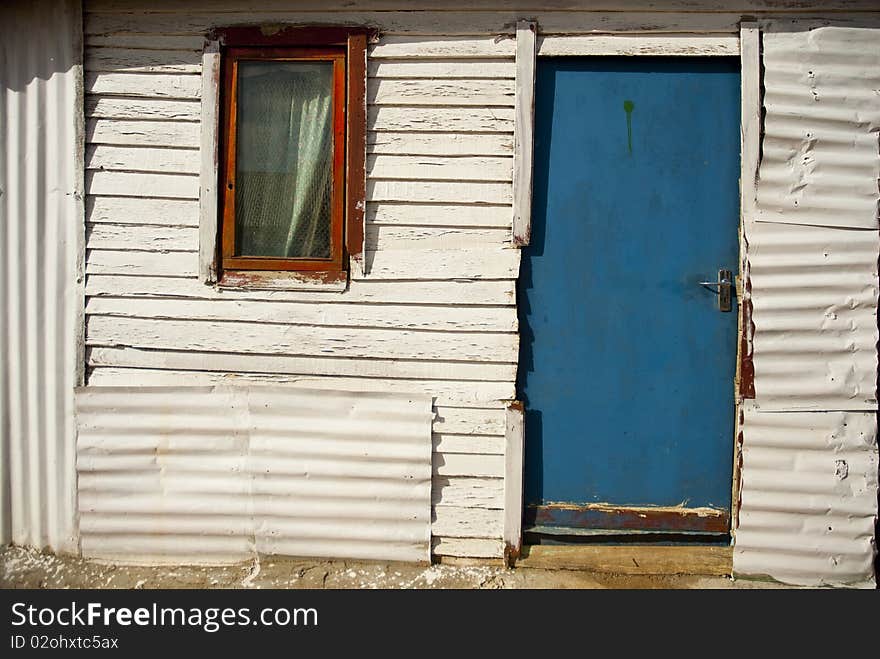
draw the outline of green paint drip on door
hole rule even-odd
[[[628,152],[632,155],[632,114],[634,107],[633,101],[624,99],[623,106],[627,116],[627,125],[628,147]]]

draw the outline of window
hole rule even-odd
[[[365,61],[366,31],[347,28],[289,28],[270,34],[254,28],[230,28],[217,38],[222,45],[220,133],[218,251],[222,280],[237,278],[249,271],[286,271],[326,278],[345,274],[348,257],[360,258],[362,252],[365,187]]]

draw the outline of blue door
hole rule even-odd
[[[539,59],[536,86],[535,175],[532,244],[524,250],[519,293],[521,332],[519,394],[526,406],[525,529],[534,533],[572,535],[639,533],[728,535],[731,499],[737,323],[735,288],[726,284],[738,271],[740,140],[740,80],[738,60],[727,58],[626,58]]]

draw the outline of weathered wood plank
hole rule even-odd
[[[186,226],[197,227],[199,223],[198,204],[192,200],[94,196],[90,195],[86,200],[86,221],[92,223],[147,224],[169,226]]]
[[[686,34],[671,34],[662,36],[640,35],[597,35],[579,36],[563,35],[539,37],[537,55],[542,56],[638,56],[643,55],[684,56],[737,55],[739,51],[739,38],[734,34],[712,34],[708,35]]]
[[[870,0],[803,0],[793,3],[782,0],[591,0],[588,4],[581,0],[543,0],[539,6],[546,11],[762,11],[778,12],[783,9],[794,12],[827,11],[876,11],[876,5]],[[154,0],[90,0],[88,12],[169,11],[203,11],[209,7],[217,11],[276,11],[290,6],[290,0],[181,0],[158,2]],[[338,12],[367,10],[378,11],[409,10],[429,11],[492,10],[503,8],[509,10],[534,10],[536,0],[349,0]],[[299,0],[295,7],[300,11],[328,11],[327,3],[320,0]]]
[[[368,106],[367,130],[376,131],[453,132],[465,133],[472,132],[513,132],[514,108],[504,107],[482,108],[467,107],[453,108],[436,108],[381,106]]]
[[[390,280],[507,279],[515,279],[518,274],[520,254],[518,249],[488,248],[413,251],[399,250],[371,251],[366,253],[367,275],[352,274],[352,279],[359,281],[384,279]],[[197,261],[197,252],[161,252],[110,250],[91,250],[87,260],[87,274],[98,274],[166,276],[190,277],[196,275]]]
[[[480,229],[472,228],[391,226],[368,224],[366,232],[366,250],[412,250],[439,249],[443,250],[494,246],[499,248],[509,244],[510,234],[508,229]]]
[[[154,275],[174,277],[192,277],[196,275],[198,262],[197,252],[171,252],[163,253],[126,251],[92,250],[86,255],[86,274],[142,275]]]
[[[631,545],[631,544],[611,546],[589,545],[564,546],[544,545],[524,547],[522,555],[516,564],[521,567],[551,569],[574,569],[617,574],[692,574],[729,576],[732,572],[732,547]]]
[[[431,529],[432,535],[447,537],[472,538],[493,538],[501,536],[503,527],[503,511],[438,505],[432,511],[432,521]]]
[[[444,203],[469,202],[475,204],[510,204],[512,197],[512,187],[510,183],[502,182],[438,181],[402,181],[369,179],[367,186],[367,198],[369,202],[393,201],[423,203]]]
[[[522,546],[523,491],[524,469],[524,411],[522,403],[517,401],[510,404],[506,411],[504,497],[504,529],[505,557],[509,566],[512,568],[520,554]]]
[[[367,157],[366,165],[368,176],[373,179],[414,180],[438,180],[510,182],[512,178],[513,159],[509,157],[459,157],[413,156],[373,154]]]
[[[517,26],[516,79],[517,94],[516,98],[514,140],[513,197],[512,241],[515,245],[524,246],[529,245],[531,232],[531,215],[533,180],[536,55],[536,37],[537,27],[534,22],[520,21]]]
[[[86,240],[86,248],[91,249],[118,249],[122,250],[131,249],[142,251],[193,251],[198,242],[198,230],[193,227],[177,227],[142,225],[120,225],[100,223],[87,225]]]
[[[92,35],[87,36],[85,40],[85,47],[105,47],[126,50],[132,49],[137,50],[165,50],[178,51],[187,50],[195,52],[201,51],[204,46],[205,38],[201,35],[170,35],[150,34],[146,35],[126,34],[108,36]]]
[[[494,308],[433,306],[349,304],[341,300],[333,304],[229,300],[192,300],[91,297],[86,302],[86,314],[164,319],[182,319],[250,322],[298,325],[478,332],[512,332],[517,330],[516,308],[508,306]]]
[[[94,386],[202,386],[218,384],[257,384],[351,391],[373,391],[410,394],[424,393],[432,396],[436,404],[460,407],[483,407],[513,397],[514,387],[511,381],[499,382],[408,379],[354,378],[331,376],[295,376],[271,373],[245,373],[127,368],[95,367],[90,370],[88,384]],[[439,465],[435,464],[435,474],[442,476],[470,476],[503,477],[503,457],[451,454],[445,457],[440,455]],[[207,361],[202,368],[210,368],[211,361]]]
[[[148,319],[123,317],[90,316],[87,323],[86,344],[96,346],[125,346],[173,350],[183,350],[250,353],[272,355],[367,357],[427,360],[465,360],[515,363],[517,359],[518,336],[510,333],[419,331],[391,329],[320,327],[237,322]]]
[[[365,278],[374,279],[458,279],[462,278],[479,279],[515,279],[519,273],[520,252],[516,249],[499,249],[485,248],[477,249],[402,251],[395,250],[367,252],[367,274]]]
[[[369,60],[390,59],[459,58],[512,58],[514,54],[514,39],[497,39],[493,37],[482,37],[474,38],[447,36],[420,37],[412,36],[382,36],[380,42],[372,47],[369,54]]]
[[[470,508],[497,509],[503,509],[503,479],[447,477],[435,476],[432,482],[432,501],[433,505],[457,506]]]
[[[217,247],[219,220],[218,185],[219,186],[221,114],[220,102],[221,63],[220,44],[216,40],[207,44],[202,55],[201,69],[202,68],[200,152],[201,159],[199,185],[199,275],[205,284],[216,282],[219,268]]]
[[[92,72],[183,73],[199,73],[201,69],[199,54],[190,50],[148,50],[144,49],[134,50],[123,48],[93,48],[86,48],[85,70]]]
[[[514,86],[512,80],[476,80],[472,79],[452,80],[435,79],[374,79],[369,82],[367,92],[368,103],[375,105],[395,105],[416,106],[420,105],[439,106],[471,106],[488,107],[492,106],[511,107],[514,102]]]
[[[432,553],[436,556],[450,560],[460,557],[465,558],[500,558],[502,554],[502,542],[500,538],[494,539],[452,538],[439,537],[435,535],[432,539]]]
[[[447,454],[474,454],[503,455],[505,441],[503,436],[470,435],[462,435],[435,433],[432,438],[433,448],[436,452]]]
[[[87,169],[96,169],[112,171],[135,171],[142,172],[198,174],[200,165],[200,156],[198,150],[190,149],[135,147],[123,147],[111,145],[89,145],[86,149],[85,165]]]
[[[457,408],[438,406],[435,409],[435,416],[433,424],[433,431],[441,433],[449,433],[463,435],[469,434],[490,435],[503,435],[506,431],[506,410],[499,408],[485,409]]]
[[[498,156],[513,155],[513,134],[503,133],[491,134],[435,133],[378,132],[367,132],[367,153],[440,156]]]
[[[540,24],[544,33],[553,34],[602,32],[606,33],[733,32],[738,28],[741,13],[702,12],[540,11],[533,16]],[[309,12],[309,23],[343,23],[376,26],[383,34],[444,35],[485,35],[512,34],[515,22],[522,17],[519,10],[494,9],[490,11],[398,11],[378,12],[348,11],[344,13],[321,11]],[[102,35],[122,33],[200,34],[213,27],[223,25],[252,24],[256,19],[254,11],[220,12],[213,10],[206,12],[129,14],[125,13],[87,13],[85,23],[85,35]],[[302,12],[267,11],[258,13],[261,23],[302,22]]]
[[[122,296],[143,298],[170,297],[184,299],[298,301],[313,303],[333,302],[396,304],[515,305],[514,280],[400,281],[366,280],[351,282],[345,293],[314,291],[286,291],[235,289],[208,286],[193,278],[136,276],[119,276],[95,274],[87,277],[86,294],[92,296]]]
[[[86,117],[92,118],[115,119],[151,120],[200,121],[200,105],[198,101],[133,98],[89,95],[86,99],[85,112]]]
[[[368,62],[368,75],[372,84],[381,79],[421,79],[425,80],[438,79],[451,83],[453,79],[463,78],[511,84],[515,74],[514,62],[510,59],[500,60],[459,60],[443,59],[438,61],[426,60],[394,60],[388,59]]]
[[[280,375],[333,376],[371,378],[443,379],[461,381],[510,381],[515,377],[513,364],[483,364],[474,362],[412,361],[392,359],[372,359],[321,357],[305,357],[281,355],[265,355],[171,351],[125,347],[93,347],[88,349],[88,365],[101,367],[179,370],[205,370],[240,373],[275,373]],[[457,410],[456,415],[463,418],[455,426],[466,429],[482,428],[463,414],[467,408],[443,408]]]
[[[449,454],[434,454],[433,461],[434,474],[442,476],[496,477],[494,478],[502,478],[504,474],[504,455],[461,454],[451,453]]]
[[[91,170],[86,172],[86,193],[92,195],[109,195],[139,197],[154,197],[192,199],[198,199],[199,193],[199,179],[196,175],[126,172]]]
[[[367,224],[438,226],[484,227],[510,228],[510,205],[449,205],[417,204],[402,202],[370,202],[367,206]]]
[[[199,146],[200,127],[198,123],[192,122],[158,121],[124,121],[97,119],[91,119],[86,122],[86,142],[93,144],[112,144],[138,146],[182,147],[195,148]]]
[[[201,88],[201,80],[199,75],[191,74],[146,74],[112,73],[95,72],[85,74],[85,92],[92,94],[117,95],[125,96],[171,98],[182,99],[199,99]]]

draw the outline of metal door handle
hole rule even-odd
[[[699,282],[699,285],[706,287],[717,287],[718,303],[719,311],[728,312],[732,309],[732,294],[733,279],[731,271],[722,269],[718,271],[718,277],[717,281],[705,281]]]

